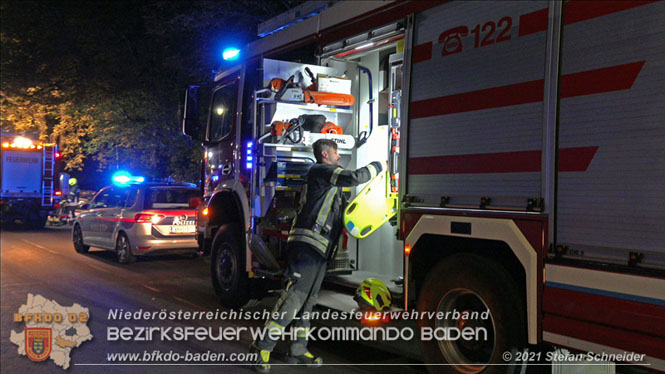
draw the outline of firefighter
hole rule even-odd
[[[79,201],[80,195],[80,189],[76,178],[70,178],[68,183],[69,185],[69,193],[67,198],[68,202],[68,208],[71,215],[72,221],[75,217],[75,211]]]
[[[338,165],[340,158],[335,141],[327,139],[320,139],[313,144],[313,152],[317,162],[308,172],[301,194],[298,212],[289,234],[287,245],[288,268],[286,288],[274,308],[272,315],[280,318],[266,321],[267,333],[263,339],[253,342],[249,350],[259,355],[253,366],[258,373],[270,373],[269,357],[280,336],[295,317],[297,318],[292,327],[296,332],[296,339],[292,344],[287,359],[288,364],[305,364],[310,367],[318,367],[322,365],[322,359],[311,354],[307,348],[307,335],[311,326],[308,317],[317,301],[318,293],[325,275],[328,262],[343,230],[342,214],[344,206],[343,187],[356,186],[367,182],[387,168],[387,162],[375,162],[354,171],[345,170]]]

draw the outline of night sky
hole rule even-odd
[[[3,1],[0,10],[1,38],[1,61],[2,129],[16,132],[30,131],[39,132],[43,140],[58,142],[67,170],[79,179],[83,188],[96,189],[106,184],[110,174],[119,168],[154,177],[172,176],[180,180],[196,181],[201,154],[201,146],[179,135],[181,96],[187,85],[209,79],[213,70],[219,66],[222,47],[232,44],[240,46],[256,38],[256,24],[295,6],[301,1],[246,1],[196,2],[174,1]]]

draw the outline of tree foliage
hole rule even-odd
[[[300,0],[197,2],[162,1],[139,2],[130,0],[97,2],[81,1],[34,2],[30,1],[4,0],[0,3],[1,55],[0,121],[3,129],[17,132],[36,131],[42,140],[58,141],[68,170],[81,170],[87,162],[95,162],[100,169],[127,167],[150,176],[161,177],[169,175],[186,180],[197,180],[202,153],[201,147],[180,134],[178,113],[184,88],[187,84],[208,79],[219,61],[219,50],[223,43],[230,41],[242,44],[252,40],[258,22],[298,4]]]

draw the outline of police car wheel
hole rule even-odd
[[[418,303],[418,311],[422,313],[430,312],[443,313],[449,318],[422,318],[419,322],[421,332],[428,331],[427,339],[420,337],[421,348],[426,363],[441,364],[429,366],[430,372],[460,373],[504,373],[510,361],[505,361],[504,353],[522,349],[526,344],[526,327],[523,302],[515,282],[504,268],[496,262],[472,254],[457,254],[444,259],[431,270],[420,293]],[[455,336],[464,329],[475,334],[466,338]]]
[[[241,252],[238,240],[241,231],[238,225],[227,225],[222,226],[217,232],[213,241],[211,253],[211,271],[213,287],[222,304],[229,308],[237,308],[245,306],[249,301],[249,279],[248,274],[245,270],[245,255]]]
[[[87,253],[90,247],[91,246],[85,245],[83,243],[83,237],[81,228],[79,224],[74,225],[73,234],[73,241],[76,252],[81,253]]]
[[[120,233],[116,241],[116,255],[118,263],[124,264],[128,264],[136,261],[136,257],[131,253],[131,248],[129,240],[124,233]]]

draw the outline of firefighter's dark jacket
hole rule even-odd
[[[367,182],[382,171],[382,165],[378,162],[373,162],[368,165],[354,171],[344,169],[340,167],[324,163],[318,163],[310,168],[300,198],[300,204],[297,216],[289,233],[288,242],[303,242],[307,244],[327,259],[335,246],[343,227],[342,214],[345,204],[342,193],[344,187],[356,186]]]

